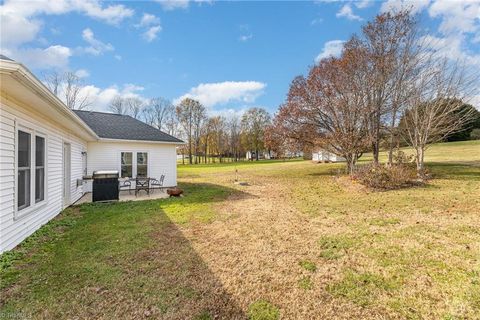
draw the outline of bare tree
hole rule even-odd
[[[108,107],[111,112],[118,114],[127,114],[128,112],[127,106],[125,102],[125,99],[120,96],[121,95],[117,95],[113,97]]]
[[[196,156],[198,155],[201,133],[202,124],[206,117],[206,112],[205,107],[196,100],[189,98],[185,98],[187,99],[182,100],[176,108],[176,112],[177,118],[185,134],[188,143],[188,147],[189,163],[192,164],[193,162],[192,156],[194,151]],[[196,164],[198,161],[197,157],[195,157]]]
[[[164,131],[168,131],[167,126],[167,122],[171,117],[175,110],[174,106],[169,100],[162,98],[153,98],[148,101],[146,106],[143,111],[144,117],[147,123],[159,129]]]
[[[463,108],[464,102],[477,93],[478,89],[478,75],[470,74],[465,66],[455,62],[451,62],[431,55],[431,59],[423,62],[421,70],[410,84],[409,106],[404,113],[401,125],[403,136],[408,144],[416,150],[416,156],[417,174],[419,178],[424,178],[424,159],[425,151],[431,143],[442,141],[445,137],[462,129],[466,123],[473,120],[474,114],[474,109]]]
[[[239,117],[234,115],[227,121],[228,135],[229,152],[233,157],[235,162],[240,159],[241,149],[241,123]]]
[[[48,88],[64,102],[69,109],[83,110],[92,105],[93,101],[89,94],[84,89],[83,81],[73,72],[68,71],[61,74],[55,71],[45,75],[45,82]]]
[[[63,81],[63,75],[61,74],[57,71],[52,71],[50,72],[45,74],[44,77],[44,82],[49,89],[51,91],[56,95],[58,96],[59,90],[61,85]]]
[[[141,98],[135,97],[127,97],[129,98],[125,98],[125,103],[130,115],[135,119],[139,119],[140,116],[144,105],[144,103]]]

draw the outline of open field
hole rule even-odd
[[[340,164],[316,164],[306,161],[268,161],[255,163],[179,166],[179,183],[187,191],[184,198],[112,204],[89,204],[68,209],[15,250],[1,257],[0,318],[16,314],[42,319],[63,318],[244,319],[360,319],[480,319],[480,142],[463,142],[436,145],[427,151],[427,160],[434,178],[428,186],[385,192],[371,192],[336,177]],[[234,184],[237,169],[240,181],[248,182],[248,187]]]

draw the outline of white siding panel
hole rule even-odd
[[[86,150],[86,142],[71,134],[59,129],[53,125],[33,115],[9,101],[2,99],[0,106],[0,238],[0,253],[13,248],[31,234],[58,214],[63,208],[63,142],[71,143],[71,178],[70,182],[71,196],[71,204],[82,196],[84,191],[82,186],[77,187],[77,179],[82,179],[81,162],[82,157],[81,152]],[[26,213],[15,218],[15,122],[46,135],[47,151],[46,172],[47,184],[45,201],[33,207]]]

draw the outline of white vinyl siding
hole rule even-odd
[[[171,144],[130,142],[88,142],[87,167],[87,172],[90,176],[94,171],[103,170],[116,170],[121,172],[121,156],[122,152],[132,152],[133,173],[134,177],[138,169],[137,166],[138,157],[137,153],[147,153],[147,169],[149,177],[159,179],[162,174],[165,175],[164,186],[170,187],[177,185],[177,176],[176,145]],[[91,184],[89,183],[89,190],[91,190]]]
[[[61,130],[53,123],[48,121],[44,118],[30,112],[8,100],[2,98],[0,105],[0,241],[0,252],[12,249],[23,240],[62,211],[63,207],[62,187],[63,183],[63,142],[68,142],[72,145],[71,166],[71,177],[70,182],[71,198],[69,202],[73,203],[83,195],[82,185],[77,186],[77,179],[82,179],[82,151],[86,151],[86,142],[71,133]],[[44,200],[35,205],[31,203],[33,210],[24,214],[23,212],[16,218],[16,196],[15,192],[16,164],[15,145],[17,124],[30,129],[34,132],[41,132],[45,140],[45,153],[46,160],[44,165],[46,185]]]

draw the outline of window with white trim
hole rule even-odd
[[[133,177],[133,153],[131,152],[121,152],[121,177],[126,177],[130,178]]]
[[[18,157],[17,162],[18,169],[17,178],[18,176],[17,185],[17,209],[21,210],[30,206],[30,202],[31,198],[30,194],[31,186],[31,134],[24,131],[18,130],[18,140],[17,147],[18,152],[17,157]]]
[[[35,195],[35,203],[43,201],[45,196],[45,138],[40,136],[35,136]]]
[[[21,128],[17,130],[17,139],[16,143],[17,155],[17,182],[16,187],[17,211],[21,211],[45,200],[45,191],[46,185],[45,181],[46,169],[46,137],[37,134],[34,130]]]
[[[148,173],[148,153],[144,152],[137,152],[137,176],[140,177],[147,177]]]
[[[120,173],[121,177],[125,178],[140,177],[148,177],[148,152],[143,152],[122,151],[120,154]]]

